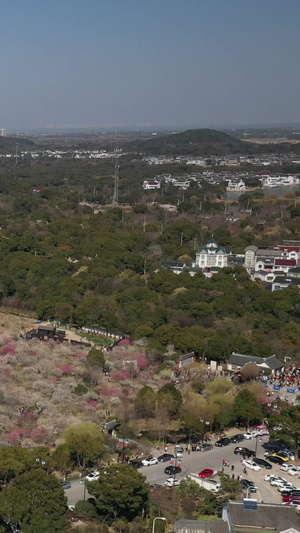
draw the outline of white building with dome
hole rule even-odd
[[[194,268],[207,269],[218,269],[223,268],[228,266],[228,253],[225,248],[219,247],[216,241],[212,238],[205,246],[201,246],[196,254],[196,258],[192,265]]]

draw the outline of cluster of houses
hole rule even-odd
[[[259,179],[262,188],[272,188],[299,185],[300,181],[297,176],[292,174],[286,175],[278,174],[274,175],[265,173],[259,175],[255,175],[255,178]],[[234,178],[230,178],[226,187],[226,191],[230,192],[237,191],[244,191],[248,188],[246,179],[241,179],[241,176],[235,176]]]
[[[251,245],[245,248],[244,265],[253,280],[259,280],[271,288],[272,291],[279,290],[288,287],[291,283],[300,287],[300,241],[291,241],[285,240],[281,245],[270,247],[259,247]]]
[[[183,163],[187,165],[190,165],[202,167],[208,167],[212,165],[217,166],[225,166],[238,167],[245,164],[249,165],[266,167],[274,165],[282,165],[287,163],[298,164],[300,163],[299,156],[295,153],[288,154],[263,154],[254,156],[248,155],[231,155],[218,156],[213,154],[204,157],[202,156],[181,156],[183,155],[173,156],[162,155],[156,156],[147,156],[143,157],[143,161],[150,165],[174,164]]]
[[[111,151],[103,150],[74,150],[70,149],[68,150],[51,150],[47,149],[47,150],[24,151],[20,151],[17,157],[21,159],[23,158],[29,157],[34,160],[45,159],[71,159],[79,160],[90,159],[94,160],[105,159],[110,159],[122,156],[127,155],[126,153],[121,150],[116,151],[116,150]],[[13,153],[9,153],[5,154],[0,154],[0,158],[13,158],[17,156]]]
[[[258,280],[266,284],[269,289],[273,291],[282,289],[294,284],[300,287],[300,241],[283,241],[283,244],[271,247],[259,247],[251,245],[245,248],[245,253],[237,255],[232,254],[231,248],[227,247],[219,246],[215,239],[211,238],[206,245],[201,245],[197,251],[195,260],[189,265],[181,261],[166,261],[161,265],[177,274],[184,272],[188,272],[193,277],[197,272],[201,272],[208,278],[217,273],[223,268],[228,266],[241,265],[245,267],[249,274],[252,280]]]
[[[188,173],[179,175],[163,174],[156,175],[152,180],[145,180],[142,186],[144,190],[154,190],[163,188],[167,189],[170,184],[181,189],[185,190],[190,187],[192,182],[196,183],[200,188],[203,182],[213,185],[225,184],[227,192],[241,192],[258,188],[266,189],[278,187],[285,187],[299,185],[300,181],[296,174],[280,174],[282,173],[273,174],[268,171],[256,172],[232,172],[224,171],[216,172],[212,170],[206,170],[202,172]]]
[[[162,174],[157,176],[152,180],[145,180],[142,186],[144,190],[151,190],[160,189],[163,184],[167,191],[168,186],[172,185],[182,190],[186,190],[190,187],[191,181],[195,182],[201,188],[201,180],[203,180],[203,174],[197,173],[193,173],[191,174],[185,174],[177,176],[173,176],[170,174]]]

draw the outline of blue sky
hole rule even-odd
[[[2,0],[0,23],[1,46],[0,51],[0,126],[9,130],[54,127],[100,128],[121,126],[130,128],[193,127],[280,123],[300,123],[300,0]]]

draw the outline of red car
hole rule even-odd
[[[213,475],[217,474],[217,471],[216,471],[208,468],[203,470],[199,473],[199,475],[202,479],[213,476]]]

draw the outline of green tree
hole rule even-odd
[[[226,493],[230,493],[236,495],[240,492],[241,488],[241,485],[239,481],[231,478],[232,477],[228,474],[222,474],[220,475],[221,485],[221,490]]]
[[[283,441],[292,445],[293,449],[297,451],[299,446],[300,440],[300,406],[288,406],[283,404],[281,407],[280,413],[271,415],[269,419],[269,426],[271,439],[280,439]]]
[[[150,386],[144,386],[138,393],[135,400],[135,408],[138,415],[143,418],[150,418],[154,417],[155,411],[156,410],[157,396],[156,394]]]
[[[58,470],[64,474],[65,475],[69,472],[74,464],[74,460],[73,462],[71,456],[71,451],[68,445],[66,444],[62,444],[56,448],[53,453],[51,457],[51,462],[54,468]]]
[[[21,475],[10,485],[0,493],[0,521],[5,528],[7,524],[14,524],[19,526],[23,533],[54,533],[56,532],[61,533],[68,530],[67,515],[67,499],[65,495],[60,481],[53,476],[40,469],[41,470],[32,470]]]
[[[238,422],[242,421],[248,424],[251,422],[260,422],[263,416],[261,408],[258,403],[256,396],[248,390],[244,388],[237,396],[234,400],[232,410],[232,414],[233,420]]]
[[[91,423],[83,423],[76,426],[70,426],[66,429],[64,434],[65,438],[65,444],[70,451],[70,458],[78,467],[83,469],[89,465],[93,466],[104,454],[103,436],[98,425]]]
[[[175,414],[179,412],[181,406],[183,401],[182,396],[179,390],[173,384],[169,383],[161,387],[158,393],[158,402],[160,406],[166,408],[170,414]]]
[[[126,464],[108,466],[97,482],[88,483],[88,491],[96,498],[96,508],[100,516],[104,516],[111,522],[119,518],[130,521],[143,512],[147,511],[149,487],[143,475],[131,466]]]
[[[105,360],[104,355],[102,351],[97,349],[92,349],[88,352],[87,357],[87,362],[88,366],[95,368],[103,368],[105,365]]]

